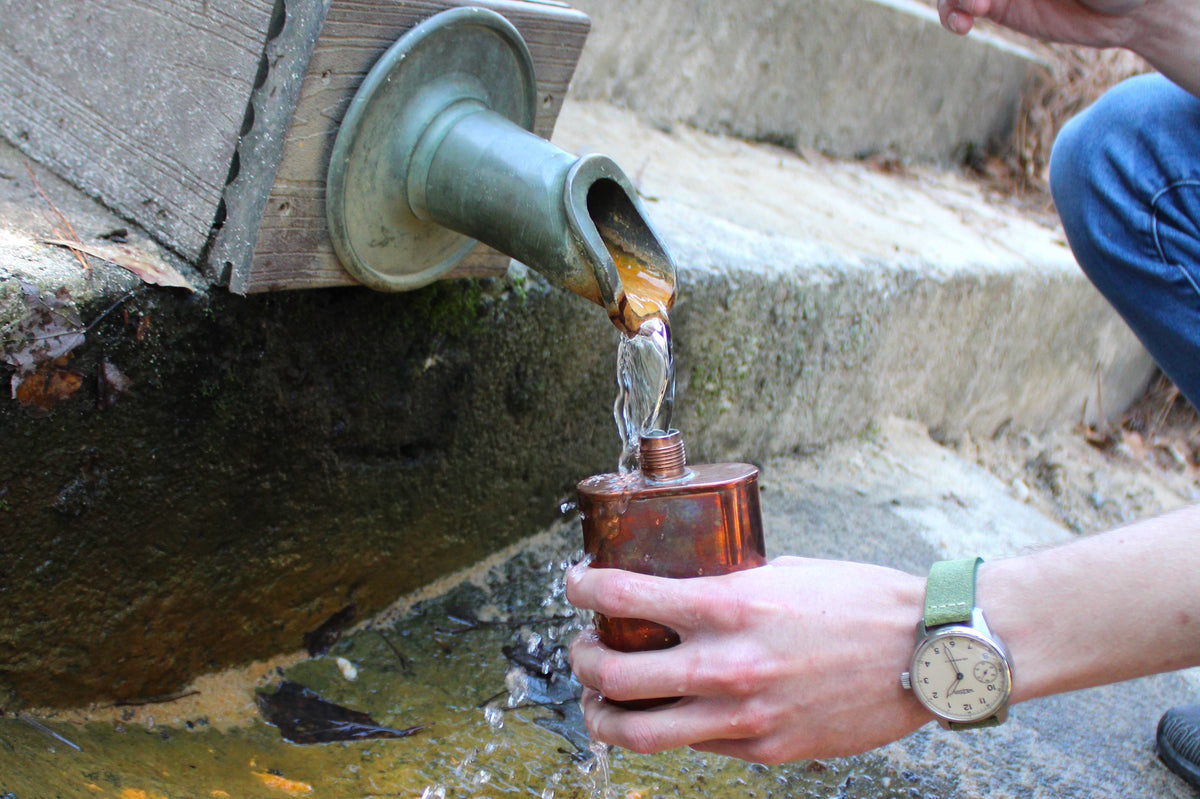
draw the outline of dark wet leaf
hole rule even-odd
[[[311,657],[318,657],[322,655],[338,641],[343,631],[354,619],[356,615],[356,606],[351,604],[334,613],[316,629],[305,634],[303,639],[305,647]]]
[[[566,739],[580,755],[588,751],[589,738],[584,722],[580,700],[582,688],[571,671],[565,656],[565,648],[560,646],[547,649],[539,643],[532,651],[528,647],[506,646],[502,650],[510,663],[521,670],[525,676],[525,696],[522,705],[540,706],[554,714],[533,719],[535,724]]]
[[[424,725],[398,730],[379,725],[368,714],[340,706],[325,700],[309,689],[294,682],[283,681],[274,694],[258,694],[256,699],[265,720],[280,729],[284,739],[295,744],[316,744],[343,741],[404,738],[425,729]]]
[[[65,357],[85,340],[85,328],[66,290],[44,295],[36,285],[22,282],[21,288],[26,314],[12,328],[5,330],[0,349],[0,359],[14,367],[15,371],[12,378],[12,396],[17,399],[22,384],[33,375],[42,374],[43,385],[52,377],[53,370],[43,369]],[[31,397],[45,392],[45,385],[30,392]],[[60,386],[55,388],[60,395],[63,390]]]
[[[583,754],[589,750],[590,738],[585,725],[582,709],[578,702],[568,705],[564,705],[560,708],[554,708],[556,715],[540,717],[533,720],[536,725],[561,737],[568,741],[577,753]]]
[[[100,363],[97,376],[97,407],[101,410],[110,409],[116,405],[119,395],[129,390],[133,382],[105,357]]]
[[[507,645],[501,648],[507,660],[513,665],[518,666],[531,675],[538,675],[541,679],[551,681],[557,676],[571,677],[571,673],[566,654],[566,648],[560,645],[547,650],[541,643],[532,651],[527,647]]]

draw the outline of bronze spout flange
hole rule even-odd
[[[413,28],[388,49],[368,74],[347,110],[334,143],[327,179],[326,208],[332,244],[343,265],[356,279],[374,289],[388,291],[410,290],[430,283],[453,267],[476,245],[476,241],[432,218],[418,190],[443,135],[466,116],[485,112],[492,124],[532,131],[536,106],[536,81],[531,57],[518,31],[500,15],[484,9],[464,7],[440,13]]]

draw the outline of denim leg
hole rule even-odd
[[[1200,100],[1159,75],[1144,75],[1120,83],[1064,127],[1054,145],[1050,167],[1051,190],[1073,253],[1088,277],[1122,316],[1165,372],[1193,405],[1200,408]]]

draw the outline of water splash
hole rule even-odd
[[[579,765],[579,770],[591,780],[591,796],[595,799],[615,799],[616,794],[611,784],[609,756],[612,747],[606,744],[593,741],[589,746],[591,757]]]
[[[669,323],[665,315],[645,320],[635,337],[621,336],[618,347],[617,366],[618,391],[613,410],[622,445],[617,472],[624,474],[636,469],[641,435],[653,429],[669,430],[675,394],[675,376]]]

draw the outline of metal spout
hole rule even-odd
[[[402,37],[372,69],[348,110],[334,146],[327,184],[327,209],[332,240],[343,265],[364,284],[380,290],[406,290],[428,284],[450,269],[480,241],[536,270],[553,282],[603,307],[617,327],[632,335],[646,318],[671,307],[675,294],[675,266],[650,224],[632,183],[612,160],[603,155],[573,156],[531,133],[537,94],[531,58],[519,33],[500,15],[480,8],[457,8],[434,16]]]

